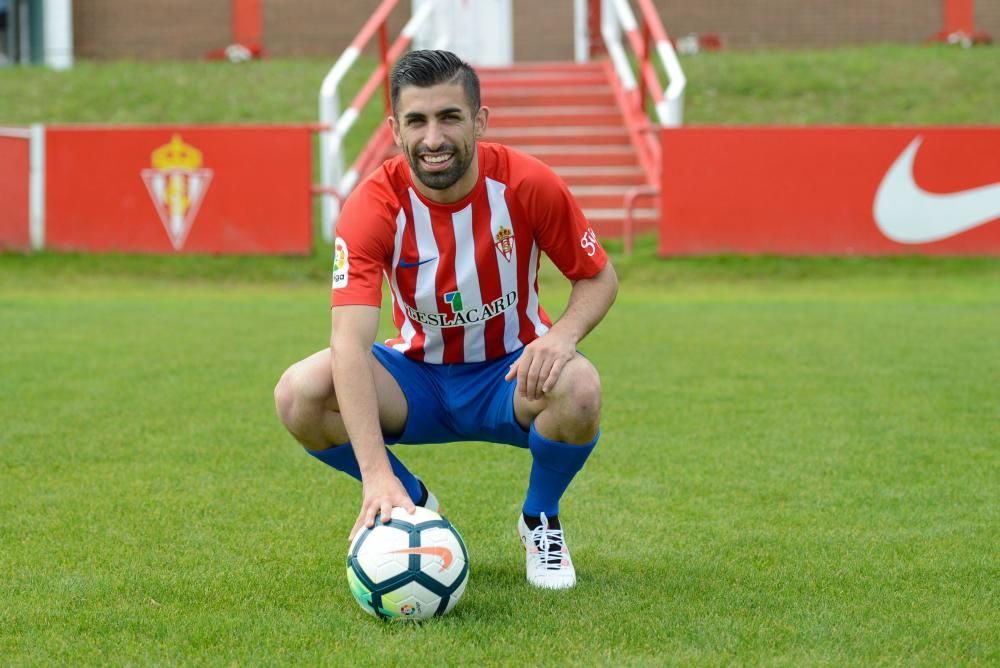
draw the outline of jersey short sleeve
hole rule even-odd
[[[337,222],[334,246],[334,262],[332,282],[332,306],[353,305],[381,306],[383,272],[390,262],[393,250],[395,221],[392,211],[392,195],[380,186],[377,177],[366,181],[353,192],[346,202]]]
[[[522,155],[516,166],[512,164],[512,170],[522,175],[518,180],[517,197],[533,227],[535,237],[540,247],[565,276],[571,280],[579,280],[593,277],[602,270],[607,263],[607,256],[585,216],[564,182],[547,166],[531,157]]]

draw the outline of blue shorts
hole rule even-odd
[[[513,398],[516,382],[503,380],[510,367],[521,355],[524,348],[493,361],[453,364],[429,364],[413,360],[396,350],[378,343],[373,346],[373,355],[400,385],[408,403],[407,420],[403,433],[397,438],[386,437],[387,444],[440,443],[463,441],[484,441],[528,448],[528,432],[519,425],[514,417]]]

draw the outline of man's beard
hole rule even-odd
[[[436,190],[447,190],[461,179],[471,164],[473,152],[468,144],[461,151],[456,145],[443,145],[435,151],[428,151],[420,147],[413,152],[407,150],[406,155],[409,165],[420,181],[429,188]],[[430,172],[424,170],[420,161],[420,155],[427,153],[441,153],[448,152],[452,153],[452,165],[445,170]]]

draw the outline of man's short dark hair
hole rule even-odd
[[[479,110],[481,102],[479,79],[472,67],[453,53],[441,50],[417,50],[405,54],[396,64],[392,71],[390,89],[392,110],[395,116],[401,89],[408,86],[429,87],[446,83],[461,84],[473,115]]]

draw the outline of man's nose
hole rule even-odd
[[[432,151],[440,148],[443,142],[443,134],[440,126],[436,121],[432,121],[427,124],[424,140],[424,144]]]

